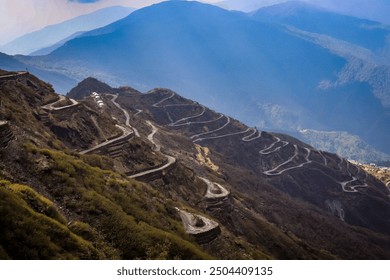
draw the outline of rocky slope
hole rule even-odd
[[[0,257],[16,259],[96,259],[122,258],[127,259],[200,259],[204,258],[237,259],[260,259],[267,258],[290,259],[386,259],[390,257],[390,240],[389,223],[390,205],[386,186],[356,166],[332,154],[317,150],[286,135],[270,133],[247,127],[236,120],[213,111],[196,102],[184,98],[169,90],[155,89],[145,94],[122,92],[119,96],[99,91],[102,107],[93,95],[77,101],[57,96],[49,85],[26,73],[21,76],[0,80],[1,109],[0,120],[9,125],[4,134],[9,136],[9,128],[14,136],[1,148],[0,173]]]

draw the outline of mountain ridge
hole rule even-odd
[[[346,158],[362,163],[376,163],[389,161],[390,156],[384,153],[379,152],[373,148],[357,136],[355,135],[351,135],[346,132],[334,131],[319,131],[308,129],[302,129],[297,136],[298,137],[316,147],[319,149],[328,151],[336,153]]]
[[[88,96],[78,101],[57,96],[49,85],[26,73],[20,76],[4,73],[4,80],[0,81],[0,92],[3,103],[0,119],[7,121],[15,137],[5,148],[1,148],[0,170],[2,201],[13,199],[15,206],[58,219],[62,224],[61,228],[80,242],[70,251],[65,245],[63,258],[186,259],[218,258],[223,259],[251,259],[278,258],[283,259],[388,258],[390,241],[386,217],[390,207],[385,186],[356,166],[334,155],[317,150],[287,135],[271,133],[247,127],[235,119],[211,110],[170,90],[158,88],[142,94],[125,90],[118,95],[102,92],[98,93],[105,106],[100,107],[94,97]],[[11,240],[0,232],[0,243],[9,258],[59,258],[51,244],[40,240],[41,248],[52,248],[39,254],[33,251],[36,235],[29,244],[24,235],[32,229],[17,227],[18,238]],[[43,212],[41,195],[46,197],[57,211]],[[196,156],[201,152],[220,169],[209,168]],[[152,174],[134,180],[125,175],[128,171],[139,175],[146,170],[154,170]],[[36,231],[56,239],[50,226]],[[17,249],[18,243],[32,249],[23,257]],[[90,244],[99,244],[98,251],[88,251]],[[9,228],[10,220],[2,219],[2,228]],[[175,158],[175,162],[167,166],[167,156]],[[30,195],[29,206],[24,204],[26,193]],[[7,217],[8,210],[1,207],[2,217]],[[196,231],[188,230],[192,224]],[[22,218],[20,210],[15,215]],[[373,212],[366,212],[368,206]]]
[[[363,0],[355,1],[351,3],[345,1],[341,2],[336,0],[313,0],[309,1],[299,1],[302,2],[309,3],[314,6],[329,10],[344,15],[380,22],[389,25],[390,23],[387,16],[389,9],[388,3],[384,0],[371,0],[373,1]],[[256,0],[226,0],[215,3],[218,6],[228,9],[238,10],[246,12],[253,12],[266,6],[270,6],[280,4],[287,1],[280,0],[280,1],[275,0],[261,1],[261,3]],[[288,1],[291,2],[299,2],[297,1]]]
[[[47,26],[39,30],[23,35],[0,47],[0,51],[4,52],[11,55],[20,54],[28,55],[41,49],[49,47],[78,32],[91,30],[108,24],[121,18],[126,16],[135,9],[119,6],[111,6],[113,7],[104,8],[88,14],[79,16],[75,18],[67,20],[63,22]]]

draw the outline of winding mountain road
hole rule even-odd
[[[134,117],[138,116],[139,114],[143,112],[143,110],[139,109],[137,109],[137,113],[133,115],[135,116]]]
[[[202,177],[197,177],[206,183],[208,188],[207,189],[205,196],[205,198],[209,198],[222,199],[229,196],[230,192],[225,188],[221,185],[217,183],[211,181],[207,179]]]
[[[228,137],[242,134],[247,133],[250,129],[249,127],[248,129],[244,131],[238,132],[227,134],[215,136],[205,137],[203,138],[199,138],[193,141],[194,143],[205,140],[214,139],[224,138]]]
[[[276,146],[279,142],[280,144],[281,140],[279,137],[274,136],[275,140],[271,145],[259,151],[260,154],[263,155],[268,155],[273,153],[288,145],[290,143],[286,141],[282,141],[282,142],[282,146],[279,146],[275,148],[273,147]]]
[[[153,104],[152,106],[157,108],[162,107],[166,107],[164,106],[160,106],[161,103],[165,102],[165,101],[170,99],[174,97],[175,95],[174,91],[173,93],[172,91],[171,95]],[[151,93],[153,93],[152,91]]]
[[[118,95],[114,95],[108,94],[111,96],[112,96],[111,102],[119,109],[124,113],[126,119],[125,121],[125,125],[130,128],[130,129],[134,131],[135,135],[138,137],[140,137],[138,130],[130,125],[130,116],[128,112],[128,111],[123,108],[122,108],[120,104],[116,102],[116,99],[120,96]]]
[[[216,133],[227,127],[231,122],[230,118],[222,114],[216,119],[212,120],[197,121],[194,119],[199,118],[205,114],[206,109],[203,105],[201,112],[191,116],[187,116],[178,120],[173,121],[168,111],[167,114],[171,122],[171,123],[167,125],[173,127],[197,124],[205,124],[217,121],[225,117],[227,121],[219,127],[210,131],[200,133],[190,136],[190,138],[194,143],[207,140],[224,138],[249,133],[240,139],[244,142],[249,142],[254,141],[262,137],[262,132],[257,130],[256,128],[249,128],[243,131],[219,135]],[[313,162],[310,158],[312,150],[308,148],[304,148],[306,152],[305,161],[293,166],[290,165],[294,160],[299,158],[299,154],[297,145],[294,145],[295,150],[293,155],[287,160],[281,163],[275,167],[269,170],[263,171],[263,174],[270,176],[278,176],[288,171],[303,167],[304,166]],[[258,154],[265,156],[279,151],[283,148],[290,144],[288,141],[282,141],[278,136],[273,136],[274,140],[270,145],[260,150]],[[358,188],[368,187],[364,179],[364,184],[349,185],[352,183],[360,181],[349,173],[352,179],[345,182],[338,182],[342,187],[345,192],[358,192]],[[171,93],[170,95],[155,103],[151,106],[158,108],[164,108],[178,106],[202,106],[196,103],[186,104],[173,104],[163,105],[164,102],[174,97],[176,93]],[[318,151],[323,160],[324,166],[328,166],[328,160],[322,151]],[[344,159],[339,157],[340,161],[338,165],[339,170],[342,170]],[[218,135],[213,136],[208,136],[214,133]],[[286,167],[289,163],[290,167]]]
[[[132,131],[134,130],[118,125],[115,126],[117,127],[123,131],[123,134],[120,136],[110,140],[108,140],[97,145],[89,149],[84,150],[79,153],[81,154],[87,154],[101,148],[106,146],[117,141],[119,141],[127,137],[134,132]],[[59,100],[56,101],[46,105],[42,106],[43,109],[51,111],[57,111],[67,109],[75,106],[79,104],[80,103],[73,99],[68,99],[73,103],[70,105],[68,105],[60,107],[54,107],[54,105],[60,102],[65,100],[66,98],[65,96],[59,95]]]
[[[129,176],[131,178],[135,178],[143,176],[157,172],[161,171],[167,168],[176,162],[176,158],[166,154],[162,154],[167,158],[167,163],[160,167],[153,169],[145,171]],[[147,136],[148,140],[155,146],[154,151],[159,152],[161,152],[161,145],[157,144],[154,139],[154,135],[157,133],[158,129],[149,121],[147,121],[147,124],[152,128],[152,132]]]
[[[182,221],[184,227],[186,232],[189,234],[196,235],[198,234],[207,232],[219,227],[218,223],[209,219],[205,217],[187,212],[176,207],[175,209],[178,211]]]
[[[123,134],[120,136],[110,140],[108,140],[97,145],[91,148],[80,152],[80,154],[87,154],[98,149],[106,146],[113,143],[121,140],[127,137],[132,134],[133,134],[133,131],[130,129],[129,128],[118,125],[115,126],[117,127],[123,131]]]
[[[58,111],[70,108],[78,105],[79,103],[79,102],[73,99],[69,99],[72,103],[73,104],[63,106],[61,107],[54,107],[54,105],[67,99],[66,98],[66,97],[62,95],[59,95],[59,100],[56,101],[46,105],[42,106],[41,108],[46,110],[53,111]]]
[[[195,139],[194,142],[199,141],[200,141],[200,139],[196,139],[194,138],[199,138],[199,136],[201,136],[217,132],[223,129],[228,125],[229,125],[231,121],[229,117],[228,116],[224,116],[226,117],[226,123],[224,124],[220,127],[214,130],[209,131],[205,132],[190,136],[190,139]],[[207,138],[202,138],[204,139],[208,138],[206,137]]]
[[[263,174],[270,176],[277,176],[282,174],[287,171],[303,167],[303,166],[312,162],[309,158],[310,158],[311,150],[307,148],[303,148],[307,151],[305,158],[306,161],[296,166],[286,168],[279,171],[277,171],[279,168],[293,161],[299,154],[297,145],[294,145],[295,151],[293,156],[286,161],[272,169],[267,171],[264,171]]]
[[[253,129],[253,133],[242,138],[242,141],[246,142],[250,142],[262,137],[262,132],[257,130],[256,128],[251,128],[252,131]],[[256,133],[258,133],[257,137],[256,135],[255,137]]]
[[[350,186],[348,185],[354,182],[359,182],[360,180],[350,172],[350,167],[349,169],[350,164],[348,160],[346,161],[347,165],[346,167],[348,174],[351,178],[351,180],[342,182],[338,181],[338,182],[341,186],[343,191],[349,193],[354,193],[359,192],[358,188],[365,188],[369,187],[366,182],[367,174],[366,172],[366,176],[364,180],[363,178],[364,183],[363,185],[359,184],[354,185]],[[361,170],[358,170],[358,174],[360,171]]]
[[[325,166],[328,166],[328,162],[326,157],[324,155],[322,151],[318,151],[321,156],[322,156],[324,163]]]
[[[203,105],[202,108],[202,112],[196,115],[191,116],[183,118],[169,124],[169,126],[175,127],[176,126],[190,125],[191,123],[192,122],[188,122],[189,119],[193,119],[201,116],[205,114],[206,109]],[[184,121],[187,121],[187,122],[183,124]]]

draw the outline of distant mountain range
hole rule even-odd
[[[54,44],[47,47],[42,48],[35,51],[30,54],[30,55],[35,56],[45,55],[49,54],[53,51],[62,46],[68,41],[77,37],[84,33],[84,31],[79,31],[65,38],[60,41],[59,41]]]
[[[376,22],[341,15],[298,2],[287,3],[265,8],[250,14],[225,10],[211,5],[184,1],[169,1],[138,10],[123,19],[104,27],[85,33],[67,42],[47,56],[38,57],[16,56],[15,58],[27,65],[64,75],[78,81],[91,75],[114,86],[128,84],[142,91],[157,87],[166,87],[182,93],[186,96],[233,116],[250,125],[262,128],[295,131],[303,129],[313,129],[319,131],[345,131],[352,135],[356,135],[375,148],[386,153],[390,153],[390,94],[390,45],[387,39],[390,34],[390,29]],[[75,84],[57,86],[53,81],[55,88],[64,94]]]
[[[27,65],[22,62],[18,60],[14,57],[0,52],[0,63],[3,68],[12,71],[28,71],[32,72],[43,79],[44,79],[55,85],[56,88],[64,88],[72,84],[77,83],[76,80],[69,77],[60,73],[37,68],[33,66]]]
[[[348,134],[347,132],[333,131],[320,131],[305,129],[298,132],[295,136],[312,145],[319,149],[335,153],[343,157],[354,160],[361,163],[371,163],[386,162],[390,161],[390,156],[373,148],[359,137],[355,135]]]
[[[217,1],[216,5],[222,8],[229,10],[234,10],[246,12],[251,12],[263,7],[283,2],[283,0],[266,0],[262,1],[256,0],[226,0],[218,2]]]
[[[389,13],[390,15],[390,3],[386,0],[358,0],[350,1],[328,0],[307,0],[302,2],[308,3],[319,6],[338,13],[372,20],[388,24],[390,24]],[[288,2],[285,0],[225,0],[215,4],[221,7],[230,10],[237,10],[247,12],[252,12],[260,8],[281,3]],[[294,3],[298,1],[290,1]]]
[[[80,34],[81,31],[84,32],[104,26],[127,16],[134,10],[133,8],[118,6],[114,6],[112,7],[104,8],[97,11],[68,20],[61,23],[48,26],[40,30],[21,36],[6,44],[0,47],[0,51],[12,55],[17,54],[30,55],[28,54],[39,55],[43,55],[47,54],[64,43],[64,39],[68,40],[75,37]],[[39,51],[42,49],[46,49],[43,51]]]

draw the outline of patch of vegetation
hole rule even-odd
[[[91,243],[71,232],[65,225],[66,219],[59,213],[48,199],[38,194],[28,186],[13,184],[7,181],[0,181],[0,229],[0,242],[1,246],[0,255],[1,258],[23,259],[96,259],[105,257],[100,252],[93,247]]]
[[[169,201],[160,193],[149,186],[127,178],[112,171],[109,161],[105,158],[97,155],[90,156],[72,155],[59,151],[38,148],[31,144],[24,145],[28,155],[26,163],[31,169],[37,159],[45,158],[49,167],[44,170],[34,170],[34,176],[47,186],[47,190],[57,203],[61,205],[76,216],[79,221],[70,223],[69,228],[81,238],[96,248],[102,248],[103,252],[101,256],[106,257],[132,259],[166,258],[201,259],[211,259],[210,255],[206,254],[199,246],[193,244],[191,238],[184,233],[179,219],[173,216],[167,207]]]

